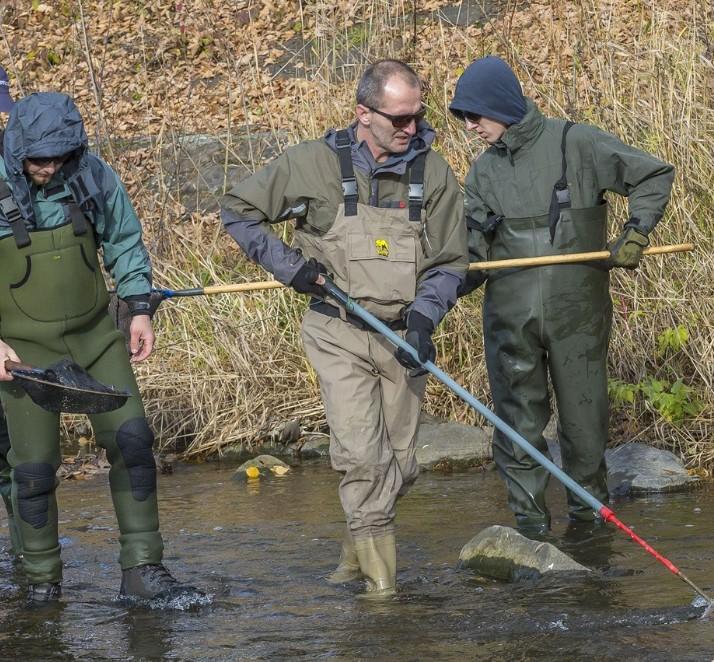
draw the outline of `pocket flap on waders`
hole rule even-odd
[[[348,238],[347,262],[348,278],[348,291],[354,298],[386,304],[407,304],[414,300],[416,289],[416,263],[417,255],[416,238],[411,234],[349,233]]]

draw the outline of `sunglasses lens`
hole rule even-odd
[[[417,123],[424,118],[425,114],[425,110],[423,110],[414,114],[399,116],[394,116],[391,118],[392,124],[394,128],[403,129],[410,125],[412,121]]]
[[[414,118],[414,115],[408,115],[404,116],[395,116],[392,120],[392,124],[394,128],[402,129],[407,127],[411,122]]]
[[[463,115],[464,119],[466,119],[470,122],[475,123],[479,122],[482,116],[481,115],[467,112],[466,111]]]

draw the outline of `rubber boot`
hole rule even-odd
[[[199,600],[205,597],[205,594],[194,586],[182,584],[175,579],[163,564],[147,564],[127,569],[122,571],[122,580],[119,594],[119,598],[153,600],[172,600],[176,598],[186,598],[192,600]]]
[[[368,599],[379,599],[391,596],[396,593],[396,547],[395,536],[393,532],[378,536],[361,537],[354,540],[355,547],[362,573],[366,581],[366,592],[358,597]]]
[[[28,605],[40,605],[50,603],[57,602],[61,596],[61,583],[41,583],[39,584],[33,584],[28,587],[27,599]]]
[[[355,544],[348,526],[346,526],[343,539],[339,562],[337,567],[331,574],[326,577],[326,581],[331,584],[340,584],[350,582],[362,578],[362,573],[360,569],[359,561],[355,547]]]

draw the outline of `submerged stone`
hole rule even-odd
[[[237,468],[232,478],[238,480],[243,480],[249,477],[254,477],[249,470],[257,470],[260,475],[269,475],[273,473],[282,475],[289,470],[289,465],[274,456],[268,455],[260,455],[247,461]]]
[[[459,556],[460,564],[476,571],[481,575],[507,581],[536,578],[548,573],[559,572],[590,572],[589,569],[576,562],[550,543],[530,540],[511,528],[495,525],[483,530],[468,542],[462,549]]]

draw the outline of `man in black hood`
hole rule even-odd
[[[552,383],[559,411],[558,432],[565,470],[601,501],[608,500],[604,454],[608,432],[607,352],[612,313],[608,267],[636,268],[645,247],[668,202],[674,174],[673,167],[620,141],[617,137],[592,126],[544,117],[533,101],[525,97],[513,70],[499,57],[490,56],[473,62],[459,79],[450,110],[490,146],[475,160],[467,177],[465,206],[471,262],[605,250],[606,245],[612,254],[607,265],[587,263],[492,271],[487,280],[483,312],[484,340],[489,379],[497,414],[544,454],[549,453],[542,433],[550,417],[548,378]],[[494,458],[509,488],[509,502],[521,529],[539,532],[550,527],[550,515],[544,499],[549,473],[498,432],[494,436]],[[607,204],[605,196],[610,191],[628,198],[630,216],[614,241],[607,245]],[[568,496],[569,517],[576,522],[593,520],[593,510],[569,492]],[[464,294],[486,281],[485,272],[470,272]]]

